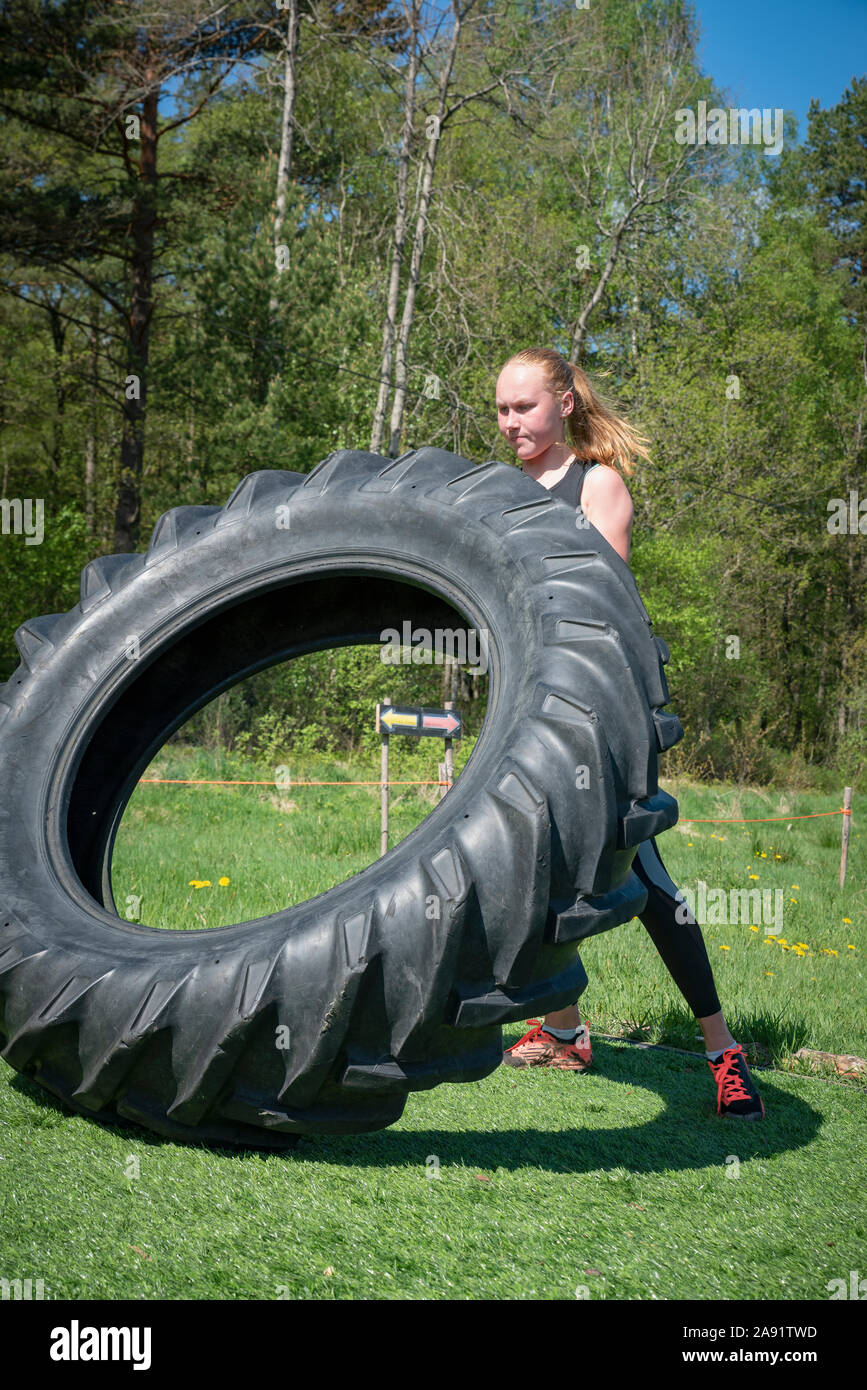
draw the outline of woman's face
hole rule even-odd
[[[497,379],[496,396],[499,429],[520,460],[532,460],[563,439],[563,420],[572,404],[572,393],[567,392],[557,397],[545,387],[542,367],[526,364],[506,364]]]

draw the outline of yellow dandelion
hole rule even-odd
[[[778,854],[775,854],[774,857],[777,860],[781,860],[782,856]]]
[[[693,842],[688,842],[688,846],[686,847],[693,847]]]
[[[791,884],[791,888],[796,891],[800,891],[799,885]]]
[[[787,951],[791,949],[788,945],[781,942],[779,944],[781,945],[782,949]]]
[[[731,948],[727,945],[721,945],[719,949],[725,951],[731,950],[729,949]]]
[[[792,898],[790,898],[790,903],[793,903],[797,905],[799,900]]]
[[[226,886],[230,884],[230,879],[226,876],[222,876],[218,881],[219,886]]]
[[[759,928],[755,925],[751,925],[749,929],[753,932],[758,932]]]
[[[825,953],[835,957],[839,956],[837,950],[826,948],[822,948]]]
[[[774,972],[773,972],[768,971],[764,972],[766,977],[773,977],[774,973]]]
[[[844,924],[852,924],[851,919],[844,917],[842,920]]]
[[[212,886],[212,885],[210,880],[205,880],[199,882],[197,886],[199,887]]]
[[[767,858],[767,854],[765,852],[761,852],[761,853],[760,857],[764,859],[765,858]]]
[[[855,946],[851,944],[847,944],[847,949],[852,950],[856,950]]]
[[[750,873],[749,878],[753,880],[758,880],[759,876],[755,874],[751,874]]]
[[[772,938],[777,940],[778,944],[782,946],[787,946],[787,939],[781,938],[775,937],[777,938]]]

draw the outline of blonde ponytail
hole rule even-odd
[[[628,477],[635,472],[638,458],[652,461],[646,445],[650,442],[646,436],[635,430],[596,392],[581,367],[568,361],[553,349],[525,349],[513,356],[506,365],[532,365],[542,368],[546,388],[557,396],[569,391],[573,392],[573,409],[566,418],[566,432],[578,458],[605,464],[616,468]]]

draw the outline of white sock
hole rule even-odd
[[[583,1029],[585,1025],[581,1024],[574,1028],[558,1029],[545,1024],[545,1031],[561,1041],[568,1042],[573,1042],[578,1035]]]
[[[725,1048],[712,1051],[708,1050],[707,1049],[705,1055],[709,1060],[716,1061],[722,1056],[723,1051],[728,1050]],[[734,1042],[728,1045],[729,1048],[738,1046],[737,1042]]]

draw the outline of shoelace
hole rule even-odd
[[[752,1099],[738,1068],[738,1057],[745,1056],[742,1046],[724,1050],[721,1058],[716,1062],[711,1064],[718,1088],[718,1104],[717,1113],[720,1112],[722,1104],[744,1099]]]
[[[543,1029],[543,1025],[541,1021],[537,1019],[531,1019],[527,1021],[534,1025],[516,1044],[506,1050],[511,1051],[526,1042],[536,1040]]]

